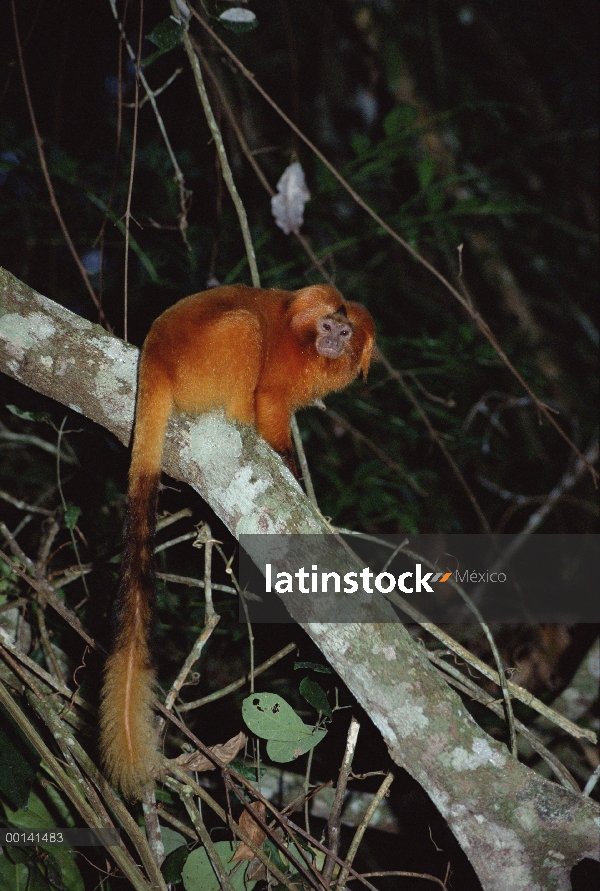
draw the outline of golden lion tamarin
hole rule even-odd
[[[155,681],[149,643],[155,597],[153,543],[163,444],[169,418],[174,412],[204,413],[222,406],[230,420],[254,425],[259,434],[277,451],[295,474],[289,423],[294,411],[350,383],[360,371],[367,374],[374,344],[374,324],[368,311],[359,304],[345,301],[335,288],[318,284],[293,292],[258,289],[239,285],[220,287],[185,298],[166,310],[152,325],[141,352],[132,455],[129,477],[126,541],[117,606],[115,641],[106,664],[100,716],[102,757],[109,777],[129,799],[139,798],[156,774],[159,761],[152,703]]]

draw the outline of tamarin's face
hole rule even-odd
[[[347,315],[344,307],[337,312],[320,318],[317,323],[317,336],[315,344],[317,352],[325,358],[336,359],[341,356],[346,344],[350,342],[354,332],[354,328]]]

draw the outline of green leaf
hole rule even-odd
[[[182,870],[182,881],[186,891],[221,891],[222,887],[220,881],[216,875],[205,848],[199,847],[190,853]],[[245,876],[246,869],[240,869],[237,862],[229,863],[237,847],[228,841],[216,842],[214,846],[229,876],[234,891],[250,891],[256,885],[256,881],[246,881]]]
[[[75,527],[82,512],[82,509],[79,507],[74,505],[70,505],[65,512],[64,518],[66,527],[72,531]]]
[[[51,815],[49,811],[36,792],[32,792],[29,797],[26,803],[27,807],[14,809],[4,805],[5,814],[10,826],[19,829],[51,829],[56,826],[56,822]]]
[[[12,884],[6,887],[18,889],[22,888],[28,891],[52,891],[51,886],[41,874],[41,862],[35,860],[36,853],[35,849],[26,847],[21,848],[17,847],[6,847],[7,855],[15,866],[15,879],[25,868],[27,877],[26,881],[22,884]]]
[[[307,677],[300,682],[299,689],[301,694],[311,706],[316,709],[319,714],[323,714],[329,718],[333,718],[333,714],[325,693],[319,684]]]
[[[405,136],[407,131],[412,128],[416,121],[418,116],[417,109],[413,106],[405,104],[400,104],[390,111],[383,122],[384,131],[388,137]]]
[[[155,60],[181,43],[183,31],[183,25],[170,17],[160,22],[146,38],[160,48],[140,62],[143,67],[147,67],[155,61]]]
[[[161,833],[165,854],[168,855],[177,849],[182,845],[186,844],[186,838],[180,833],[168,826],[161,825]]]
[[[70,848],[51,845],[39,845],[46,853],[44,864],[53,889],[63,888],[67,891],[85,891],[85,885],[76,861],[79,855]]]
[[[262,738],[283,741],[293,741],[304,734],[312,732],[312,727],[305,725],[289,704],[280,696],[270,693],[254,694],[245,699],[242,706],[242,716],[249,729],[258,736]]]
[[[445,197],[442,191],[435,189],[429,191],[427,194],[427,205],[429,213],[435,214],[442,210],[445,201]]]
[[[250,695],[243,703],[242,712],[244,720],[251,731],[257,735],[268,740],[267,753],[272,760],[278,762],[290,761],[310,750],[320,742],[326,734],[325,730],[315,728],[304,723],[287,702],[281,697],[271,693]]]
[[[371,141],[367,134],[359,133],[354,133],[351,138],[351,147],[357,158],[371,149]]]
[[[295,871],[290,873],[290,870],[295,870],[291,862],[281,849],[277,847],[271,839],[266,838],[263,844],[263,850],[273,864],[284,873],[289,873],[289,881],[295,889],[294,881],[298,881],[298,888],[303,887],[298,880],[298,875]],[[321,853],[320,851],[315,854],[315,850],[307,845],[303,846],[302,853],[296,845],[288,841],[285,845],[285,849],[298,860],[302,861],[304,857],[316,864],[317,858]],[[322,861],[321,870],[323,865]]]
[[[268,740],[266,749],[268,756],[275,762],[280,763],[292,761],[314,748],[326,735],[328,731],[321,729],[311,728],[311,735],[303,735],[294,740]]]
[[[156,45],[161,51],[166,52],[174,48],[181,42],[183,31],[183,25],[172,18],[168,17],[155,27],[151,33],[147,35],[147,39]]]
[[[458,329],[458,333],[462,341],[467,344],[472,344],[475,338],[475,327],[471,324],[464,323],[459,325]]]
[[[245,778],[253,782],[258,782],[263,775],[265,774],[266,770],[265,768],[259,768],[256,766],[248,764],[238,758],[236,758],[231,762],[230,767]]]
[[[328,666],[324,664],[307,661],[298,661],[294,663],[293,670],[304,669],[309,669],[320,673],[333,674],[332,669]]]
[[[22,410],[14,405],[6,405],[6,408],[14,415],[24,420],[39,422],[51,423],[51,417],[49,413],[45,412],[33,412]]]
[[[8,847],[3,849],[5,856],[0,856],[0,878],[7,877],[9,881],[1,886],[12,889],[27,889],[27,891],[85,891],[83,880],[75,862],[76,855],[71,849],[45,845],[39,845],[35,847]],[[44,856],[39,856],[43,850]]]
[[[53,154],[52,161],[52,172],[62,178],[73,181],[79,176],[79,165],[78,161],[64,152],[60,151]]]
[[[182,881],[182,871],[189,855],[189,851],[187,845],[183,844],[167,855],[161,866],[161,871],[165,881],[169,884],[175,884]],[[165,826],[160,829],[164,830]]]
[[[71,531],[74,529],[80,516],[82,511],[79,507],[74,505],[70,505],[65,512],[64,518],[66,527]]]
[[[33,848],[10,848],[10,856],[13,863],[25,864],[29,871],[29,884],[20,885],[16,882],[5,887],[10,888],[45,889],[68,889],[68,891],[85,891],[84,883],[76,861],[78,855],[70,848],[47,844],[40,844],[39,848],[44,850],[48,857],[29,859]],[[6,823],[9,827],[21,830],[38,829],[52,829],[56,827],[56,815],[52,815],[46,804],[35,792],[31,792],[26,803],[26,808],[13,809],[4,803],[4,812]],[[63,815],[59,815],[60,825],[66,825],[71,822]],[[0,877],[4,874],[2,870],[2,859],[0,855]],[[54,801],[51,805],[61,811]],[[26,856],[21,856],[24,851]]]
[[[432,183],[436,170],[436,160],[430,156],[425,156],[418,162],[417,173],[420,187],[423,191]]]
[[[40,757],[33,749],[26,738],[8,715],[4,709],[0,706],[0,751],[3,755],[0,759],[0,790],[12,805],[17,809],[26,807],[40,762]]]
[[[26,889],[28,886],[28,876],[29,872],[22,853],[23,849],[15,848],[8,846],[3,848],[2,854],[0,856],[0,887],[10,889]]]

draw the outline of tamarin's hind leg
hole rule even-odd
[[[268,442],[274,450],[280,454],[287,466],[298,479],[298,474],[293,455],[290,427],[291,417],[291,411],[281,400],[278,394],[269,390],[255,393],[256,429],[260,436]]]
[[[254,395],[263,362],[264,348],[257,319],[247,310],[226,311],[222,316],[211,320],[205,329],[197,332],[197,337],[193,338],[194,329],[182,333],[180,348],[173,369],[175,404],[177,410],[196,414],[222,408],[231,419],[247,425],[255,424]]]
[[[142,357],[138,386],[131,464],[129,474],[130,487],[138,477],[160,474],[164,440],[169,419],[173,411],[173,402],[172,385],[167,374],[159,369],[153,369],[152,375],[144,368],[144,358]]]

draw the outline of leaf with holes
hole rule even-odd
[[[280,696],[270,693],[252,694],[244,700],[242,707],[242,716],[249,729],[259,737],[270,740],[291,741],[306,733],[312,733],[312,727],[305,725],[289,704]]]
[[[327,731],[318,729],[304,723],[285,700],[281,697],[271,693],[253,694],[245,700],[242,709],[243,718],[250,730],[258,736],[267,740],[267,753],[272,760],[278,762],[290,761],[309,751],[325,737]]]

